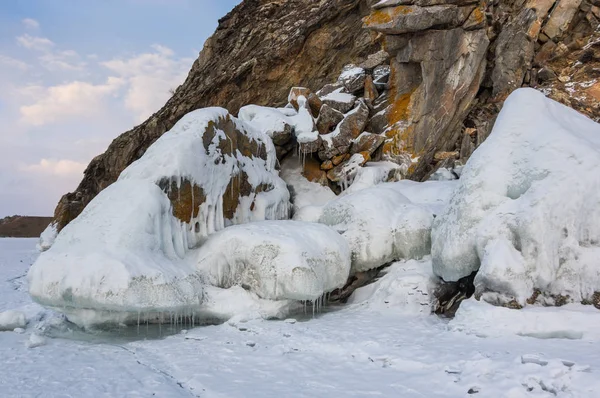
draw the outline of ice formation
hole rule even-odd
[[[81,215],[61,231],[51,248],[40,256],[28,274],[30,294],[37,301],[67,314],[72,321],[85,325],[114,321],[124,322],[149,318],[165,312],[202,313],[205,283],[196,272],[194,265],[186,262],[187,255],[201,244],[207,236],[232,224],[289,217],[289,190],[274,168],[276,162],[274,145],[266,133],[232,117],[222,108],[208,108],[189,113],[149,148],[144,156],[124,170],[118,181],[103,191],[89,204]]]
[[[326,293],[343,286],[348,279],[350,268],[350,250],[345,240],[331,228],[321,224],[292,221],[266,221],[230,227],[210,237],[195,254],[198,271],[201,275],[205,276],[211,285],[226,288],[234,286],[243,286],[263,299],[282,300],[316,300]]]
[[[51,223],[42,233],[40,236],[38,246],[37,244],[37,249],[41,252],[48,250],[54,243],[55,240],[58,233],[56,223]]]
[[[285,130],[287,124],[289,126],[293,124],[293,123],[288,116],[278,109],[254,105],[248,105],[240,108],[238,115],[239,119],[243,121],[251,124],[260,131],[273,139],[274,134]]]
[[[81,215],[63,229],[50,249],[41,254],[30,270],[28,276],[30,295],[40,303],[66,313],[72,321],[82,324],[95,323],[99,318],[108,317],[111,311],[122,312],[123,320],[137,317],[139,313],[174,311],[198,307],[201,303],[203,284],[192,268],[183,261],[186,251],[185,234],[178,221],[171,215],[171,204],[165,193],[154,183],[137,180],[123,180],[108,187],[89,204]]]
[[[430,232],[433,219],[433,214],[423,207],[414,204],[405,196],[400,193],[393,183],[387,183],[352,193],[339,198],[331,202],[324,207],[319,222],[329,225],[341,234],[348,242],[352,251],[352,273],[359,272],[379,267],[389,262],[402,259],[412,259],[422,257],[430,253]]]
[[[24,314],[20,311],[8,310],[9,311],[0,312],[0,331],[11,331],[18,328],[25,328],[26,324],[26,318]]]
[[[190,248],[197,246],[206,236],[229,225],[268,219],[286,219],[290,215],[289,193],[284,181],[278,176],[275,167],[277,161],[273,142],[262,132],[250,125],[230,116],[226,110],[221,108],[207,108],[194,111],[186,115],[167,133],[161,136],[146,152],[143,157],[126,168],[119,177],[119,181],[139,179],[180,188],[185,180],[191,182],[205,198],[199,209],[190,209],[187,241]],[[238,199],[226,196],[240,194],[239,203],[230,220],[224,214],[224,201]],[[247,197],[243,194],[241,186],[246,183],[250,185]]]
[[[432,251],[434,272],[447,281],[453,281],[478,271],[475,283],[478,292],[496,292],[486,297],[496,300],[515,300],[523,306],[536,288],[546,294],[567,296],[574,301],[589,300],[600,286],[600,125],[532,89],[521,89],[514,92],[507,100],[491,135],[475,153],[464,168],[458,187],[448,206],[435,221],[432,234],[433,246]]]

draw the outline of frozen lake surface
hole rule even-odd
[[[55,314],[32,302],[27,293],[26,272],[37,256],[35,239],[0,239],[0,311],[19,310],[26,314],[28,323],[24,332],[0,332],[0,396],[13,397],[381,397],[600,397],[599,314],[589,307],[575,306],[548,310],[538,319],[544,324],[526,323],[539,312],[498,312],[487,306],[473,305],[452,323],[424,315],[402,315],[397,307],[352,305],[303,321],[232,321],[219,325],[197,327],[188,331],[152,326],[117,331],[92,334],[79,331]],[[527,328],[545,328],[547,324],[562,333],[524,333]],[[46,340],[41,346],[30,348],[33,335],[43,335]]]

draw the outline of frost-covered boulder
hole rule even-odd
[[[478,293],[494,292],[500,295],[487,294],[488,298],[515,300],[523,306],[536,288],[549,295],[569,296],[572,301],[590,300],[600,285],[600,126],[575,111],[546,98],[543,94],[531,89],[519,89],[508,98],[490,136],[471,158],[463,170],[459,185],[449,205],[435,221],[432,234],[433,244],[432,254],[434,272],[447,281],[455,281],[478,270],[475,282]]]
[[[414,204],[405,196],[400,193],[393,183],[387,183],[355,192],[341,197],[327,204],[323,209],[319,222],[330,226],[338,232],[347,240],[352,252],[352,273],[360,272],[379,267],[394,260],[420,258],[430,253],[430,233],[433,220],[433,214],[423,207]]]
[[[293,134],[292,121],[282,112],[278,109],[254,105],[243,106],[239,111],[238,116],[240,120],[250,123],[260,131],[270,137],[275,145],[284,145],[290,141]]]
[[[350,250],[344,238],[327,226],[318,224],[293,221],[266,221],[230,227],[210,237],[206,242],[195,254],[198,272],[207,279],[211,285],[223,288],[242,286],[264,299],[281,300],[316,300],[326,293],[343,286],[348,279],[350,268]]]
[[[203,285],[191,266],[187,267],[183,259],[187,249],[186,234],[179,221],[172,216],[170,199],[158,186],[150,182],[137,180],[124,180],[110,186],[90,202],[81,215],[63,229],[50,249],[41,254],[28,273],[29,293],[39,303],[66,313],[71,321],[81,324],[97,323],[103,317],[109,318],[109,312],[121,313],[119,321],[137,318],[140,313],[172,311],[195,308],[201,303]]]
[[[234,118],[223,108],[207,108],[194,111],[186,115],[168,132],[159,138],[140,159],[123,171],[118,181],[137,179],[154,182],[167,193],[173,206],[173,215],[187,226],[188,232],[187,241],[190,248],[198,245],[206,236],[229,225],[268,219],[288,219],[290,210],[289,195],[285,182],[278,176],[275,166],[277,161],[273,141],[257,127]]]

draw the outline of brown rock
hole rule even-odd
[[[553,10],[548,21],[543,29],[544,33],[551,39],[561,37],[562,35],[567,29],[583,0],[559,0],[557,5]]]
[[[334,166],[332,161],[331,160],[327,160],[321,164],[321,170],[323,170],[327,171],[333,169]]]
[[[345,184],[351,181],[357,173],[358,169],[365,165],[370,159],[370,156],[368,152],[363,152],[354,155],[349,159],[335,167],[327,172],[327,178],[333,182],[341,183]]]
[[[365,152],[371,155],[386,141],[386,137],[381,135],[365,132],[355,139],[351,147],[350,152],[352,154],[358,153]]]
[[[434,156],[434,160],[435,162],[439,162],[444,161],[450,159],[458,159],[459,157],[459,152],[457,151],[454,151],[450,152],[436,152]]]
[[[316,126],[320,134],[327,134],[333,131],[338,124],[344,119],[344,114],[326,104],[324,104],[317,119]]]
[[[443,26],[452,28],[461,26],[471,14],[475,7],[471,6],[459,7],[455,5],[437,5],[428,7],[424,7],[413,5],[400,5],[395,7],[390,7],[376,10],[363,20],[366,27],[375,31],[387,34],[397,35],[405,33],[424,31],[431,28]]]
[[[379,97],[379,94],[376,87],[375,86],[373,80],[373,79],[370,75],[366,77],[364,84],[364,98],[372,103],[374,101]]]
[[[322,105],[321,99],[308,88],[300,87],[293,87],[290,91],[288,98],[288,102],[297,110],[299,109],[298,98],[301,96],[305,97],[310,110],[313,116],[319,115],[320,110]]]
[[[332,158],[338,155],[348,153],[353,139],[358,137],[364,130],[369,118],[369,109],[365,102],[361,99],[355,109],[345,115],[344,120],[340,123],[335,131],[329,135],[324,136],[323,144],[319,152],[319,158],[324,161]]]
[[[327,173],[321,169],[321,165],[318,160],[308,155],[304,161],[302,175],[309,181],[318,183],[325,186],[329,186],[328,185]]]

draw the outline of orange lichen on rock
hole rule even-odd
[[[366,27],[370,27],[375,25],[386,24],[391,22],[400,15],[405,15],[409,14],[413,12],[413,6],[397,6],[395,7],[386,8],[373,11],[370,15],[364,18],[363,21]]]

